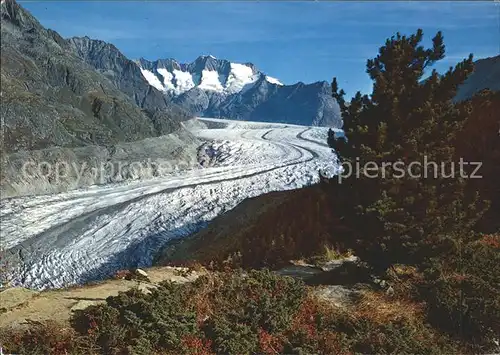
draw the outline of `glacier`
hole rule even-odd
[[[334,175],[339,171],[335,155],[325,142],[328,128],[201,118],[186,122],[186,126],[213,152],[214,159],[210,165],[155,178],[96,186],[57,194],[19,197],[2,200],[0,204],[0,246],[9,260],[13,262],[8,274],[11,284],[36,289],[59,288],[105,278],[124,268],[151,266],[155,255],[162,246],[171,239],[184,237],[198,230],[215,217],[233,208],[245,199],[269,192],[299,188],[318,182],[320,169]]]

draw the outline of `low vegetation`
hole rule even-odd
[[[456,252],[444,257],[425,270],[425,281],[420,293],[420,298],[426,300],[428,304],[428,319],[434,325],[455,337],[469,343],[477,352],[488,352],[493,349],[500,350],[494,343],[500,333],[500,234],[494,235],[485,235],[458,248]]]
[[[426,323],[422,304],[391,299],[381,293],[366,291],[349,309],[342,309],[315,298],[303,283],[292,278],[279,276],[265,270],[248,272],[236,271],[209,274],[192,283],[183,284],[163,283],[149,295],[134,289],[107,299],[106,304],[95,306],[76,312],[71,321],[71,327],[50,323],[34,323],[26,330],[3,331],[0,338],[5,350],[13,353],[32,354],[273,354],[283,353],[294,354],[415,353],[449,354],[458,352],[459,347]],[[375,306],[379,312],[372,312]]]

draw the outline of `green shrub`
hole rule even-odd
[[[428,312],[429,320],[436,326],[465,341],[482,351],[490,351],[494,346],[493,340],[499,336],[500,332],[500,245],[494,242],[500,237],[497,234],[496,239],[490,236],[486,236],[474,242],[470,242],[460,249],[444,258],[428,269],[426,273],[426,282],[421,291],[421,296],[428,304]]]
[[[258,348],[258,335],[252,327],[251,325],[243,323],[235,323],[222,316],[218,316],[210,320],[205,330],[207,336],[213,340],[213,350],[218,354],[246,354],[255,353]]]
[[[134,289],[106,299],[106,304],[94,306],[76,312],[72,319],[72,325],[79,334],[86,337],[98,347],[102,353],[111,354],[126,350],[129,354],[142,353],[152,353],[156,351],[176,351],[182,354],[189,350],[187,344],[195,345],[200,349],[200,353],[207,352],[208,347],[217,353],[249,353],[257,351],[259,347],[259,333],[277,334],[287,330],[306,294],[306,290],[302,282],[291,278],[279,276],[267,270],[262,271],[215,273],[209,276],[204,276],[192,283],[184,284],[162,283],[148,295]]]
[[[157,349],[177,350],[181,347],[181,338],[188,335],[197,335],[198,331],[195,311],[186,302],[189,288],[171,283],[163,283],[158,288],[153,290],[147,295],[136,289],[121,293],[117,296],[108,298],[105,305],[92,306],[84,310],[76,312],[72,320],[73,327],[81,334],[87,334],[93,336],[96,342],[102,349],[103,353],[113,353],[116,349],[131,348],[139,348],[150,351]]]
[[[225,314],[227,318],[235,323],[243,323],[251,326],[254,331],[260,328],[271,333],[277,333],[286,330],[294,316],[306,294],[306,289],[301,281],[288,277],[283,277],[267,270],[256,271],[252,270],[247,274],[233,273],[227,274],[227,280],[223,282],[218,291],[216,308]]]
[[[384,293],[364,290],[359,298],[346,308],[338,308],[307,294],[307,289],[301,281],[264,271],[209,273],[193,282],[184,284],[162,283],[148,295],[135,289],[108,298],[105,304],[90,307],[75,313],[71,321],[73,328],[48,328],[35,322],[24,332],[0,333],[0,340],[11,352],[25,354],[187,354],[195,355],[226,354],[336,354],[371,353],[384,354],[395,353],[442,354],[458,352],[457,341],[451,340],[425,323],[425,307],[412,301],[389,298]],[[495,318],[484,318],[492,327]]]

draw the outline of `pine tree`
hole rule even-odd
[[[455,157],[453,144],[468,115],[467,107],[458,109],[453,102],[458,87],[473,70],[473,54],[440,76],[434,69],[424,81],[424,75],[434,63],[444,58],[445,48],[441,31],[434,37],[432,47],[427,49],[422,46],[423,32],[419,29],[416,34],[405,36],[398,33],[386,41],[376,58],[367,61],[367,72],[374,84],[371,95],[362,95],[359,91],[348,104],[344,98],[345,93],[338,89],[336,78],[332,83],[332,95],[338,102],[341,108],[347,142],[334,140],[330,133],[328,143],[340,156],[343,162],[354,164],[359,161],[361,169],[368,163],[377,167],[377,171],[360,171],[359,178],[352,176],[336,186],[334,199],[343,210],[342,220],[350,231],[346,238],[351,238],[357,242],[353,247],[357,250],[358,255],[378,267],[384,268],[397,262],[418,264],[456,243],[456,236],[467,232],[479,217],[481,208],[476,196],[471,200],[467,200],[464,194],[465,180],[459,176],[459,170],[451,177],[442,176],[440,167],[445,166],[448,175]],[[438,170],[429,164],[427,178],[423,167],[413,164],[412,175],[395,170],[395,163],[407,169],[410,163],[417,162],[423,165],[425,161],[438,163]]]

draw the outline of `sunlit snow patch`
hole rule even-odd
[[[268,76],[266,76],[266,81],[270,82],[269,83],[278,85],[282,86],[285,85],[278,80],[278,79]]]
[[[157,70],[159,74],[163,76],[164,79],[163,82],[165,86],[165,89],[171,91],[175,90],[175,87],[173,83],[174,75],[164,68],[158,68]]]
[[[236,93],[241,91],[244,87],[257,81],[258,75],[254,75],[252,68],[248,66],[243,64],[231,63],[231,71],[227,79],[225,86],[225,90],[229,93]]]
[[[202,70],[201,82],[198,87],[201,89],[205,90],[222,92],[223,90],[222,84],[220,83],[219,78],[219,73],[216,71],[206,70]]]
[[[142,69],[141,67],[141,71],[145,79],[147,80],[150,85],[161,91],[164,91],[165,89],[163,85],[156,75],[150,71],[145,69]]]
[[[175,87],[176,94],[179,94],[187,91],[195,87],[195,84],[191,73],[182,71],[180,70],[173,70],[173,74],[175,78],[176,88]]]

